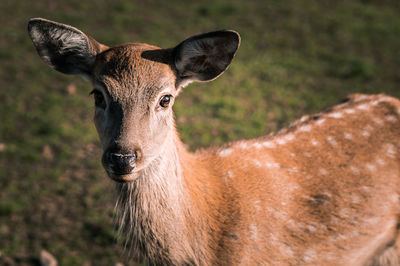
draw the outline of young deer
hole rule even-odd
[[[399,233],[400,145],[400,101],[384,95],[351,95],[345,102],[319,114],[305,116],[277,134],[256,139],[233,142],[222,147],[189,153],[181,142],[175,129],[172,106],[182,87],[193,81],[210,81],[221,75],[231,62],[240,42],[238,33],[231,31],[218,31],[192,36],[169,50],[141,43],[127,43],[109,47],[99,43],[74,27],[38,18],[29,20],[29,34],[41,58],[54,69],[67,74],[77,74],[88,78],[94,86],[95,113],[94,120],[104,151],[102,162],[109,177],[115,181],[118,193],[118,216],[121,232],[126,234],[136,259],[144,259],[151,265],[301,265],[399,265],[400,247]]]

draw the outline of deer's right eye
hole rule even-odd
[[[89,94],[92,94],[94,98],[95,104],[95,106],[100,108],[105,109],[106,107],[106,102],[104,97],[102,93],[103,92],[97,91],[99,90],[94,90]]]

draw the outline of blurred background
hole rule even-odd
[[[105,176],[100,163],[101,153],[93,122],[93,99],[88,95],[91,85],[76,77],[63,75],[47,67],[38,57],[26,31],[28,18],[42,17],[75,26],[107,45],[130,41],[151,43],[165,48],[174,46],[191,34],[222,29],[235,29],[242,35],[242,44],[233,63],[226,73],[214,82],[187,86],[175,104],[176,120],[182,138],[191,150],[234,140],[267,134],[284,126],[304,114],[316,112],[338,102],[348,94],[353,92],[382,93],[400,97],[400,1],[391,0],[309,0],[276,1],[260,0],[208,0],[204,1],[126,0],[13,1],[1,0],[0,5],[0,265],[39,265],[39,254],[42,249],[49,251],[58,259],[60,265],[113,265],[117,262],[133,265],[115,239],[113,216],[114,192],[112,182]]]

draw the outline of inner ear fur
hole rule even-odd
[[[193,36],[187,39],[174,48],[174,61],[177,71],[179,79],[184,83],[195,81],[209,81],[215,79],[225,71],[230,64],[240,44],[240,36],[237,32],[230,30],[222,30]]]
[[[36,49],[41,58],[45,62],[51,67],[65,74],[80,74],[85,76],[90,74],[91,71],[96,58],[96,55],[108,48],[107,47],[99,43],[78,29],[68,25],[63,24],[40,18],[32,18],[28,24],[28,33],[33,42]]]

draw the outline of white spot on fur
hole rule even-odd
[[[379,100],[375,100],[371,102],[371,105],[375,106],[379,104],[381,101]]]
[[[353,109],[348,109],[344,110],[345,113],[350,114],[354,114],[355,112],[355,110]]]
[[[305,152],[303,153],[304,157],[310,158],[312,156],[311,153],[307,152]]]
[[[302,126],[297,130],[303,132],[307,132],[311,131],[312,127],[309,125],[304,125]]]
[[[293,251],[289,246],[285,245],[281,245],[280,248],[281,253],[290,257],[293,257],[294,256],[294,252]]]
[[[265,208],[274,216],[279,219],[283,220],[287,220],[288,217],[287,214],[281,211],[278,211],[273,208],[268,206],[268,207]]]
[[[351,213],[350,209],[346,208],[344,208],[339,211],[339,215],[344,218],[348,218],[349,217]]]
[[[317,140],[313,139],[312,138],[311,143],[313,146],[317,146],[319,143]]]
[[[349,167],[352,173],[357,175],[360,174],[360,170],[356,167],[352,165],[352,166]]]
[[[356,204],[360,203],[360,199],[358,195],[353,194],[352,193],[351,198],[352,203]]]
[[[329,117],[334,118],[340,118],[344,115],[340,112],[337,112],[329,114]]]
[[[347,236],[343,234],[339,233],[335,235],[329,237],[329,242],[337,242],[339,240],[346,240],[347,238]]]
[[[302,123],[306,121],[309,117],[308,115],[304,115],[306,116],[302,116],[300,120],[301,123],[302,121]]]
[[[274,213],[274,216],[282,220],[287,220],[287,216],[288,217],[286,213],[279,211],[278,211]]]
[[[380,126],[382,126],[384,124],[383,120],[377,117],[373,117],[372,120],[374,123]]]
[[[290,229],[296,231],[300,230],[299,229],[296,223],[293,219],[289,219],[288,221],[287,219],[287,224]]]
[[[256,210],[256,211],[260,211],[261,209],[260,205],[260,201],[259,200],[255,200],[257,201],[254,201],[254,206]]]
[[[233,176],[232,172],[231,171],[227,171],[226,175],[227,173],[227,177],[232,178]]]
[[[250,234],[250,239],[255,240],[257,239],[258,231],[258,229],[256,225],[254,224],[250,224],[249,228]]]
[[[306,229],[311,233],[315,233],[317,231],[317,227],[316,224],[312,223],[310,223],[306,225]]]
[[[369,105],[365,104],[362,104],[356,107],[356,108],[360,110],[368,110],[369,109]]]
[[[265,141],[267,142],[263,142],[262,145],[267,148],[274,148],[275,146],[275,144],[269,141]]]
[[[375,172],[376,170],[376,166],[374,164],[368,163],[367,162],[366,167],[370,172]]]
[[[304,262],[309,262],[313,261],[316,257],[317,254],[315,250],[311,249],[309,249],[305,251],[303,258]]]
[[[335,146],[337,145],[337,142],[335,138],[331,136],[329,136],[328,138],[327,136],[327,141],[328,141],[330,145]]]
[[[269,237],[271,242],[274,244],[278,241],[278,239],[275,235],[274,233],[270,233],[270,237]]]
[[[274,166],[274,163],[271,163],[267,162],[266,165],[266,167],[271,168],[275,167]]]
[[[372,126],[368,124],[364,127],[364,131],[365,130],[370,132],[374,130],[374,126],[373,128]]]
[[[257,142],[253,144],[254,147],[258,149],[260,149],[264,146],[263,145]]]
[[[326,252],[328,253],[325,253],[324,257],[329,261],[331,261],[335,259],[336,258],[336,254],[331,252]]]
[[[355,102],[359,102],[363,100],[367,100],[365,99],[370,98],[366,95],[357,95],[354,99]]]
[[[288,171],[295,173],[299,172],[298,171],[298,168],[296,167],[290,167],[292,168],[288,168]]]
[[[299,186],[297,184],[293,183],[288,183],[286,186],[286,187],[289,191],[293,191],[299,189]]]
[[[362,136],[365,137],[369,137],[370,136],[370,132],[366,131],[367,130],[362,130],[361,133]]]
[[[386,155],[391,158],[395,158],[396,156],[396,151],[394,145],[389,143],[390,144],[386,144]]]
[[[347,239],[351,239],[356,237],[360,234],[359,231],[355,230],[354,230],[350,232],[346,235],[346,236]]]
[[[391,196],[391,201],[394,203],[398,203],[399,201],[399,196],[395,194]]]
[[[393,115],[387,115],[389,116],[385,116],[385,120],[389,122],[393,123],[397,122],[397,118]]]
[[[319,223],[319,229],[323,231],[326,231],[327,230],[327,226],[326,225],[321,223],[320,225]]]
[[[366,219],[365,218],[365,222],[370,225],[376,225],[379,221],[380,223],[381,218],[379,217],[374,216]]]
[[[254,164],[258,167],[261,167],[262,164],[257,160],[253,160]]]
[[[385,161],[383,159],[379,158],[377,158],[376,161],[377,164],[381,166],[384,166],[385,165]]]
[[[319,171],[320,174],[323,175],[327,175],[328,173],[328,171],[326,169],[322,168],[320,168]]]
[[[343,134],[345,139],[351,140],[353,138],[351,133],[347,132],[344,132]]]
[[[384,213],[387,213],[390,209],[391,208],[387,205],[382,205],[381,208]]]
[[[361,188],[365,191],[367,192],[370,191],[370,187],[368,186],[362,186]]]
[[[280,168],[281,167],[279,163],[273,163],[273,167],[276,168]]]
[[[337,217],[333,216],[331,216],[330,219],[330,223],[335,225],[338,224],[339,219]]]
[[[288,128],[283,128],[277,132],[277,135],[281,135],[285,134],[288,130]]]
[[[294,139],[294,135],[293,134],[289,134],[284,137],[286,141],[292,141]]]
[[[317,125],[321,125],[324,124],[325,120],[326,119],[322,119],[318,120],[315,122]]]
[[[277,139],[277,143],[280,145],[285,145],[286,144],[286,140],[284,139]]]
[[[240,148],[241,148],[245,150],[248,149],[248,144],[244,142],[242,142],[239,144]]]
[[[219,155],[222,157],[226,157],[230,155],[233,151],[232,149],[228,148],[229,149],[225,149],[221,151],[220,151]]]

